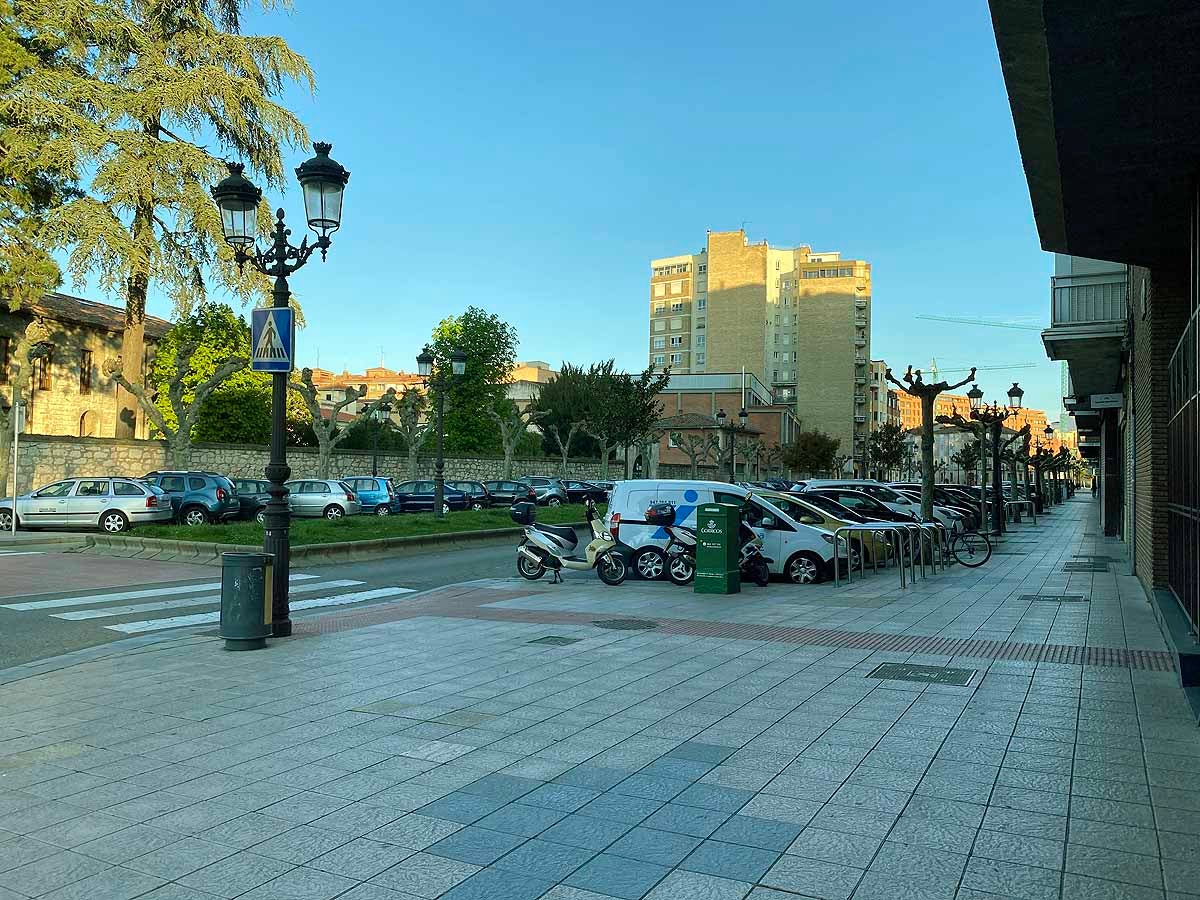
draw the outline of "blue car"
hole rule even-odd
[[[362,505],[364,514],[371,514],[385,516],[402,512],[403,508],[392,479],[387,477],[371,477],[357,476],[340,479],[352,488]]]

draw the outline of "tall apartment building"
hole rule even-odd
[[[771,387],[774,401],[793,404],[804,428],[821,429],[841,441],[841,453],[861,459],[870,428],[869,391],[871,268],[865,260],[842,259],[837,252],[813,252],[811,247],[775,248],[764,242],[748,242],[744,231],[710,232],[700,252],[651,260],[648,358],[650,365],[677,373],[736,373],[744,369]]]

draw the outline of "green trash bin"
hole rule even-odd
[[[739,543],[740,506],[723,503],[702,504],[697,510],[697,530],[696,572],[694,582],[694,592],[713,594],[740,593]]]
[[[223,553],[219,636],[225,640],[225,650],[250,650],[263,648],[272,632],[272,590],[273,556],[265,553]]]

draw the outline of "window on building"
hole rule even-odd
[[[670,345],[673,347],[678,347],[682,346],[683,342],[683,336],[672,336],[670,339]]]
[[[681,293],[682,289],[682,282],[676,281],[671,283],[671,293],[676,294]]]
[[[702,347],[706,346],[706,335],[698,335],[696,338],[696,347]]]
[[[698,298],[696,301],[696,306],[697,310],[705,310],[706,308],[707,302],[706,298]]]
[[[0,383],[8,383],[8,377],[10,346],[10,338],[6,336],[0,336]]]
[[[655,314],[663,314],[666,310],[666,306],[662,302],[655,305],[654,310]]]
[[[666,327],[666,323],[665,320],[657,320],[653,323],[654,331],[658,332],[660,331],[664,331]]]
[[[679,330],[682,325],[682,320],[679,318],[671,318],[671,330]]]
[[[655,366],[661,366],[665,364],[665,354],[655,354],[652,359]]]
[[[701,352],[695,354],[695,361],[697,365],[704,365],[706,360],[706,354]]]
[[[666,290],[665,283],[658,283],[654,285],[654,297],[660,297],[665,296]]]
[[[653,341],[653,345],[654,349],[663,349],[665,346],[665,338],[661,337],[656,337]]]
[[[670,356],[670,361],[672,365],[676,365],[682,363],[682,353],[671,353]]]
[[[684,309],[684,305],[682,301],[674,301],[671,306],[672,312],[680,312]]]
[[[44,355],[35,362],[35,374],[37,390],[47,392],[52,390],[52,381],[53,353],[52,349],[48,349]]]
[[[79,383],[80,393],[85,394],[90,393],[92,388],[93,366],[93,354],[91,350],[83,349],[81,353],[80,371],[79,376],[80,379]]]
[[[699,319],[695,321],[695,326],[696,330],[704,330],[706,327],[706,323],[705,319]]]
[[[699,264],[697,270],[698,274],[705,274],[707,271],[707,264]]]

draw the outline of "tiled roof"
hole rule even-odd
[[[125,312],[123,307],[114,306],[59,293],[49,293],[40,300],[28,305],[24,309],[48,319],[62,322],[94,326],[115,333],[123,332],[125,325]],[[172,326],[170,322],[153,316],[147,316],[145,320],[145,332],[148,337],[161,338]]]

